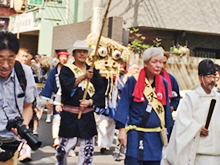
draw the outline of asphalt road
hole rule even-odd
[[[39,138],[42,142],[42,146],[36,151],[32,151],[32,161],[28,163],[23,163],[19,162],[18,165],[30,164],[31,165],[54,165],[56,161],[55,154],[56,152],[54,148],[52,147],[53,143],[51,132],[51,127],[52,127],[51,123],[47,123],[45,122],[46,118],[46,113],[44,113],[41,120],[39,122]],[[122,160],[118,162],[114,161],[113,155],[114,147],[114,143],[113,146],[110,150],[111,151],[106,151],[104,154],[100,153],[100,148],[96,146],[95,145],[94,159],[93,164],[96,165],[123,165],[124,159],[124,154],[122,154]],[[68,165],[77,165],[78,156],[74,157],[68,157]],[[76,151],[76,155],[78,155],[79,147],[77,147],[75,151]]]
[[[31,165],[54,165],[56,161],[55,154],[55,150],[50,146],[45,146],[32,153],[32,161],[28,163],[23,163],[19,162],[18,165],[30,164]],[[98,147],[95,147],[94,160],[94,165],[123,165],[124,160],[120,160],[122,161],[118,162],[114,161],[112,154],[113,150],[113,148],[111,148],[111,150],[103,154],[100,153]],[[68,157],[68,165],[77,165],[78,156],[74,157]],[[76,155],[78,155],[78,146],[76,149]],[[122,155],[122,159],[124,158],[124,155]]]

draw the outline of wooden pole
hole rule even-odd
[[[215,99],[212,99],[210,104],[209,111],[207,116],[206,125],[205,123],[205,128],[208,129],[211,119],[215,105],[216,101]]]
[[[91,68],[93,71],[94,66],[95,58],[96,55],[98,50],[99,44],[104,28],[104,27],[106,20],[109,9],[110,8],[111,0],[109,0],[107,8],[103,18],[102,25],[99,36],[97,42],[95,51],[94,55],[95,55],[92,62]],[[84,93],[83,97],[83,101],[85,101],[87,94],[89,83],[91,81],[87,79],[87,81],[86,79],[87,83]],[[79,110],[78,119],[80,119],[82,114],[82,109]]]

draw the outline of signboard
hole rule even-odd
[[[37,6],[39,5],[42,6],[44,2],[44,0],[28,0],[28,4],[30,5]]]
[[[32,12],[26,13],[14,15],[10,16],[9,27],[8,27],[10,32],[11,31],[12,33],[23,32],[38,30],[40,29],[40,21],[41,23],[40,15],[39,11],[34,11]]]

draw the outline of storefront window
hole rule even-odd
[[[213,58],[220,59],[220,50],[218,49],[201,48],[198,48],[198,47],[194,49],[194,56],[197,57],[209,58]]]

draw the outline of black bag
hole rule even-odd
[[[16,61],[15,62],[14,66],[17,77],[21,87],[23,91],[24,92],[25,92],[27,84],[27,80],[26,79],[24,70],[20,62]]]
[[[14,154],[18,148],[18,147],[20,143],[21,142],[15,141],[17,142],[7,143],[3,143],[0,147],[0,161],[4,162],[10,159],[14,156]]]

